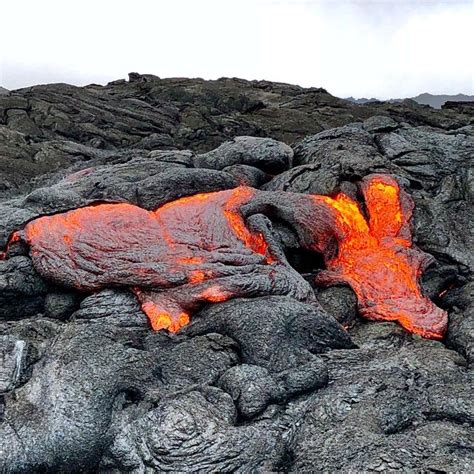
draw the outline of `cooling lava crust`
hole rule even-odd
[[[413,201],[391,176],[375,174],[363,179],[360,186],[365,205],[365,213],[358,202],[343,193],[332,196],[263,191],[245,187],[182,198],[151,211],[129,204],[99,204],[33,220],[23,230],[14,234],[12,240],[24,239],[28,244],[35,268],[45,278],[63,286],[89,291],[110,287],[128,287],[135,293],[154,330],[165,329],[175,332],[189,322],[191,313],[207,302],[220,302],[236,297],[250,297],[268,295],[289,295],[300,301],[317,304],[311,287],[288,263],[278,238],[272,230],[271,219],[283,221],[296,235],[301,248],[322,254],[327,269],[317,276],[317,283],[327,285],[342,283],[350,285],[357,295],[360,314],[367,319],[397,321],[406,329],[427,338],[441,339],[446,329],[448,315],[422,294],[418,280],[432,258],[412,245],[411,228]]]

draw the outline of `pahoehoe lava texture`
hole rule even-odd
[[[341,192],[334,197],[262,191],[247,187],[212,193],[199,194],[171,202],[151,212],[128,204],[101,204],[33,220],[20,232],[15,232],[8,246],[21,239],[28,243],[34,266],[44,278],[64,286],[88,291],[117,286],[132,288],[155,330],[166,329],[175,332],[190,322],[190,312],[205,302],[222,302],[231,298],[275,294],[289,295],[300,301],[314,302],[314,295],[307,282],[293,271],[272,232],[270,220],[265,212],[286,222],[297,238],[302,249],[323,253],[327,269],[317,275],[317,282],[327,284],[348,283],[358,295],[360,314],[370,319],[396,320],[409,330],[425,337],[442,338],[447,327],[447,314],[422,295],[417,279],[433,259],[412,246],[410,229],[413,202],[393,178],[385,175],[368,175],[361,186],[368,217],[364,216],[357,202]]]
[[[322,89],[306,89],[263,81],[163,79],[132,73],[130,81],[80,88],[64,85],[40,86],[0,95],[0,248],[7,251],[0,263],[0,472],[306,471],[474,471],[472,364],[474,341],[472,278],[472,157],[474,153],[472,118],[466,109],[435,110],[411,103],[355,105],[335,98]],[[151,318],[163,304],[180,332],[151,331],[144,309]],[[69,217],[87,230],[59,233],[56,226]],[[402,324],[376,320],[386,316]],[[382,282],[391,290],[378,294]]]

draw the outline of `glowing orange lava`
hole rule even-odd
[[[339,281],[349,284],[357,294],[361,315],[369,319],[396,321],[411,332],[430,338],[441,339],[446,329],[447,314],[422,295],[418,281],[427,259],[419,250],[411,249],[411,235],[409,225],[412,209],[408,204],[403,210],[402,203],[406,196],[402,196],[397,182],[391,178],[381,175],[376,175],[364,181],[363,190],[368,216],[367,220],[357,203],[345,195],[340,194],[333,198],[324,196],[314,196],[315,200],[332,208],[336,226],[335,233],[339,247],[336,255],[326,260],[327,271],[323,272],[317,280],[321,283],[333,283]]]
[[[98,204],[51,216],[40,217],[27,224],[22,235],[31,247],[30,253],[39,271],[49,279],[65,285],[88,291],[110,286],[130,285],[155,330],[165,328],[174,333],[189,321],[189,314],[183,305],[174,303],[171,298],[164,298],[140,289],[149,288],[163,289],[174,286],[186,285],[190,287],[189,294],[198,301],[217,301],[223,298],[210,288],[192,292],[191,287],[203,285],[215,276],[213,269],[226,273],[216,256],[220,255],[225,260],[238,265],[239,259],[243,258],[259,264],[272,263],[266,243],[262,236],[249,230],[239,212],[240,207],[253,197],[256,191],[252,188],[241,187],[228,191],[200,194],[176,200],[160,207],[154,211],[148,211],[129,204]],[[190,295],[185,306],[192,308],[196,306]],[[246,253],[260,255],[259,258],[245,257]],[[235,296],[228,290],[225,299]]]
[[[9,240],[5,251],[1,252],[0,253],[0,260],[2,260],[6,259],[7,255],[8,252],[12,244],[21,240],[21,237],[19,233],[18,232],[14,232],[11,236]]]
[[[164,329],[174,333],[189,323],[190,319],[189,315],[185,312],[182,312],[177,315],[173,315],[166,311],[161,309],[155,304],[151,302],[146,302],[142,305],[142,309],[148,317],[152,328],[156,331]]]
[[[214,285],[209,287],[202,291],[200,296],[206,301],[217,303],[215,302],[221,302],[226,301],[232,297],[229,293],[224,290],[217,285]]]

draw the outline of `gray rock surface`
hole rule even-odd
[[[198,155],[194,161],[195,165],[200,168],[222,169],[229,166],[236,165],[249,165],[259,168],[263,171],[278,173],[291,167],[293,156],[293,151],[289,146],[271,139],[266,138],[246,137],[237,137],[232,141],[223,143],[221,146],[209,152]]]
[[[7,392],[15,388],[20,380],[20,377],[24,369],[27,347],[25,341],[11,336],[0,336],[0,393]]]
[[[291,448],[292,469],[298,472],[307,470],[336,471],[423,471],[436,470],[470,472],[474,461],[473,447],[472,371],[466,370],[465,360],[456,353],[448,350],[441,343],[416,339],[401,333],[388,322],[368,327],[361,326],[352,336],[359,346],[357,351],[335,351],[324,356],[333,383],[305,401],[305,414],[293,430]],[[301,408],[297,402],[289,409],[296,414]]]

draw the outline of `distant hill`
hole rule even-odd
[[[6,89],[0,86],[0,95],[3,94],[7,94],[9,91]]]
[[[412,98],[416,102],[423,105],[429,105],[434,108],[440,108],[444,103],[448,101],[453,102],[470,102],[474,101],[474,96],[464,95],[466,94],[446,95],[433,95],[428,93],[424,93]]]
[[[409,98],[421,105],[428,105],[439,110],[446,101],[454,102],[470,102],[474,101],[474,96],[467,95],[463,94],[449,95],[435,95],[427,93],[422,93],[415,97]],[[380,100],[373,98],[370,99],[364,98],[355,99],[354,97],[349,97],[345,99],[353,103],[360,104],[364,104],[372,102],[380,102]],[[390,99],[385,102],[396,103],[401,102],[406,99]]]
[[[380,102],[380,100],[375,98],[369,98],[371,99],[365,98],[359,98],[357,99],[351,96],[352,97],[345,98],[345,100],[347,100],[353,103],[360,104],[364,104],[374,102]]]

